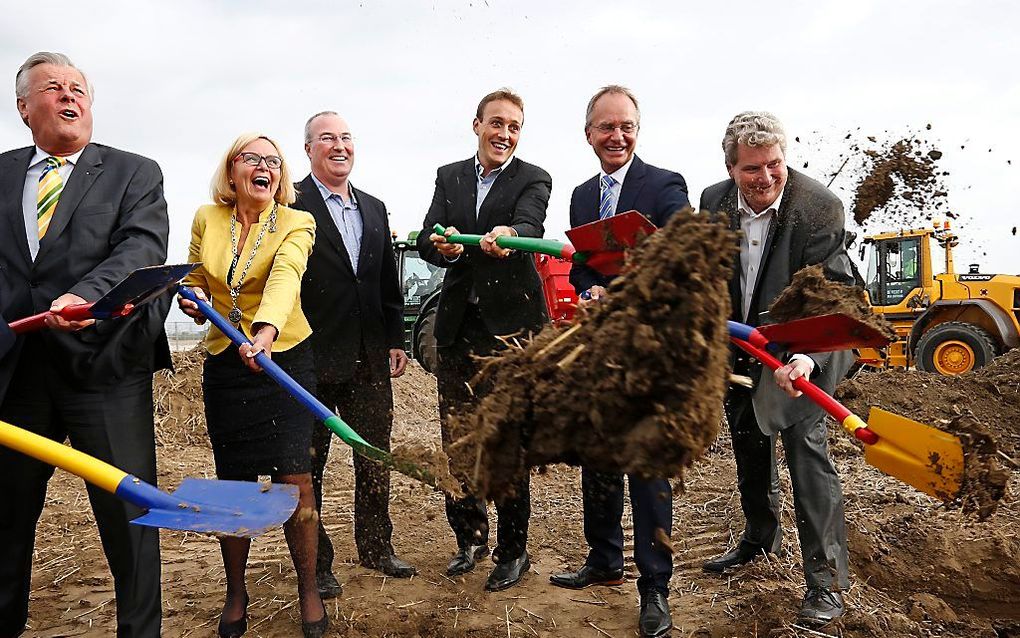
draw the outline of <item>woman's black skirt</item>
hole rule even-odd
[[[266,374],[251,372],[242,361],[234,345],[219,354],[208,356],[204,364],[203,387],[207,425],[214,453],[217,475],[220,479],[239,480],[254,480],[256,476],[298,474],[310,472],[311,463],[312,429],[315,425],[313,415]],[[316,393],[314,358],[308,339],[286,351],[272,353],[272,359],[310,393]]]

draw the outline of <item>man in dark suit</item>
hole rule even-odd
[[[443,445],[451,444],[450,412],[472,404],[485,389],[467,387],[479,368],[473,356],[490,355],[503,347],[497,336],[538,332],[547,318],[541,284],[531,255],[504,250],[494,243],[502,235],[542,237],[552,180],[546,171],[513,156],[523,124],[523,102],[516,94],[504,88],[484,96],[477,108],[472,128],[479,141],[475,157],[438,168],[434,197],[424,221],[424,230],[418,235],[417,246],[423,258],[447,270],[442,285],[435,330],[439,361],[437,376]],[[497,502],[497,545],[492,557],[496,565],[484,585],[488,591],[498,591],[518,583],[531,564],[526,548],[530,508],[529,477],[525,477],[513,495]],[[487,555],[488,521],[485,503],[471,496],[457,499],[446,497],[446,512],[458,544],[458,551],[447,567],[448,575],[458,575],[473,570],[476,560]],[[431,229],[437,223],[447,226],[447,233],[485,233],[480,248],[448,243]]]
[[[305,125],[305,146],[312,172],[296,186],[299,194],[293,207],[311,212],[317,224],[316,240],[302,283],[301,304],[313,330],[311,343],[315,354],[319,397],[371,444],[389,451],[393,413],[391,379],[402,375],[408,360],[403,350],[403,303],[385,205],[378,199],[350,185],[349,179],[355,157],[354,140],[347,122],[333,111],[314,114]],[[395,578],[415,575],[414,567],[396,557],[391,542],[393,529],[389,514],[389,469],[355,454],[354,529],[360,564]],[[320,516],[317,579],[321,596],[336,597],[342,591],[332,572],[333,547]],[[322,510],[322,479],[333,434],[328,428],[316,427],[313,437],[314,455],[313,482],[317,506]]]
[[[840,590],[848,587],[848,552],[840,481],[826,447],[826,430],[823,411],[793,388],[792,381],[805,375],[830,394],[853,360],[849,351],[824,354],[793,354],[788,363],[770,376],[745,356],[737,355],[733,371],[751,376],[756,382],[753,391],[734,384],[726,398],[726,411],[737,465],[738,483],[746,526],[738,546],[704,565],[706,571],[719,573],[744,564],[765,553],[778,552],[781,544],[779,485],[774,450],[776,434],[781,437],[790,472],[807,589],[800,613],[801,620],[822,624],[842,615],[844,606]],[[706,189],[701,198],[701,209],[727,214],[732,228],[741,231],[740,260],[729,286],[734,320],[758,326],[759,319],[800,268],[822,263],[828,279],[853,284],[852,270],[844,245],[844,213],[840,200],[816,181],[785,166],[786,135],[779,120],[767,112],[747,112],[737,115],[728,125],[723,142],[726,165],[731,178]]]
[[[680,174],[646,164],[634,154],[640,125],[640,114],[637,100],[627,88],[611,85],[599,90],[588,103],[585,126],[586,137],[600,161],[601,172],[574,189],[570,206],[570,223],[574,227],[636,209],[661,228],[676,211],[689,206],[685,180]],[[643,636],[662,636],[672,627],[667,600],[672,569],[672,556],[656,538],[659,529],[670,535],[672,520],[671,488],[667,479],[645,479],[632,474],[629,479],[634,527],[634,555],[639,572],[638,587],[641,598],[639,627]],[[590,549],[585,563],[578,571],[552,575],[549,581],[558,586],[578,589],[593,585],[617,585],[623,583],[624,543],[622,524],[624,479],[623,474],[600,472],[582,467],[582,484],[585,536]],[[578,294],[596,300],[604,296],[611,278],[580,264],[571,267],[570,280]]]
[[[92,142],[91,88],[83,74],[62,54],[41,53],[31,56],[16,74],[17,104],[23,120],[30,127],[35,145],[0,154],[0,272],[5,279],[2,315],[9,320],[78,303],[95,301],[136,268],[165,262],[169,225],[159,166],[148,159]],[[58,441],[69,439],[74,447],[154,484],[156,479],[152,394],[152,371],[171,366],[163,324],[171,301],[168,294],[121,319],[94,322],[47,319],[49,329],[20,338],[0,366],[12,377],[0,408],[0,419]],[[157,530],[128,524],[141,511],[90,484],[87,488],[114,580],[117,603],[118,637],[160,635],[160,568]],[[54,468],[7,449],[0,449],[0,465],[6,473],[5,496],[0,503],[0,637],[20,635],[27,619],[35,527],[43,507],[47,482]]]

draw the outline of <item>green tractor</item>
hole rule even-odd
[[[393,238],[393,245],[404,301],[404,349],[413,358],[419,361],[426,370],[435,370],[436,358],[435,342],[432,336],[439,289],[445,273],[442,269],[427,262],[420,257],[416,245],[417,231],[411,231],[406,239]]]

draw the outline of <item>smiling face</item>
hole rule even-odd
[[[273,199],[280,186],[281,169],[269,169],[265,160],[261,160],[257,166],[248,165],[241,156],[246,153],[254,153],[260,156],[279,156],[280,152],[272,143],[263,138],[259,138],[245,146],[232,161],[229,176],[236,193],[238,207],[254,207],[260,210],[266,208]]]
[[[310,142],[304,146],[311,164],[311,171],[317,179],[332,190],[342,188],[353,168],[354,160],[354,142],[348,125],[344,119],[336,115],[329,114],[316,117],[310,125]]]
[[[487,172],[499,167],[509,160],[515,151],[523,124],[523,112],[518,106],[507,100],[498,99],[485,104],[481,119],[477,118],[473,119],[473,131],[478,137],[478,158],[480,163]]]
[[[29,70],[28,95],[17,98],[17,106],[23,120],[31,128],[34,142],[44,151],[53,155],[70,155],[82,149],[91,139],[93,124],[91,109],[92,103],[87,84],[82,74],[72,67],[43,63]]]
[[[597,101],[592,111],[590,123],[586,127],[586,137],[599,159],[604,172],[609,175],[624,166],[633,156],[638,135],[639,116],[635,104],[625,93],[610,93],[603,94]],[[630,133],[624,133],[623,127],[633,128]],[[599,128],[612,128],[606,132]]]
[[[755,213],[759,213],[767,209],[781,194],[787,181],[788,173],[783,150],[779,144],[768,146],[750,146],[737,143],[736,162],[728,168],[730,176],[734,179],[745,200]]]

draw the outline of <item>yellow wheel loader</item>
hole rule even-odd
[[[864,283],[873,310],[894,325],[898,339],[882,350],[866,349],[859,350],[859,363],[872,367],[915,368],[944,375],[957,375],[985,365],[994,357],[1020,345],[1020,276],[981,273],[977,264],[971,264],[966,275],[954,272],[953,249],[958,243],[958,236],[951,231],[949,222],[936,222],[931,227],[883,233],[867,237],[861,246],[859,255],[866,268]],[[944,256],[944,273],[936,274],[932,267],[941,252]]]

